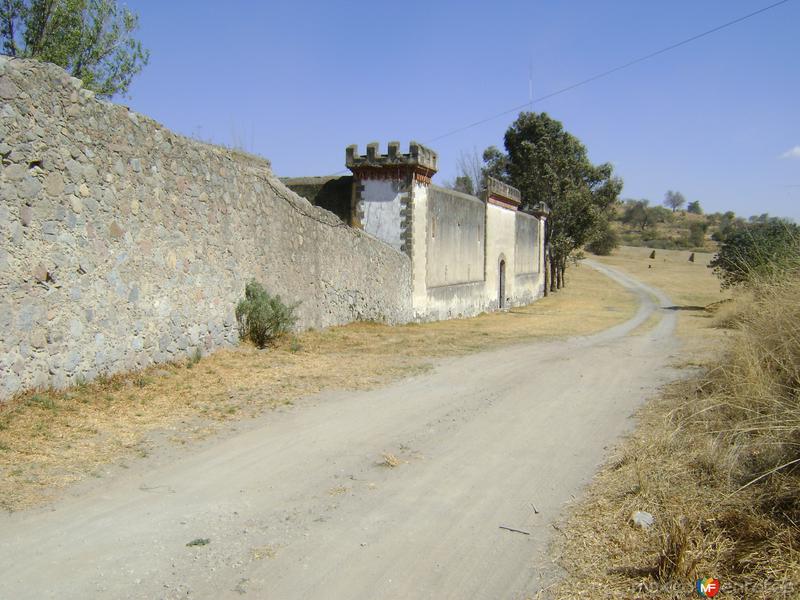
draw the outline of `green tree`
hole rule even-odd
[[[505,153],[495,146],[491,146],[483,152],[484,169],[482,174],[485,181],[487,177],[491,177],[507,183],[511,183],[508,173],[508,157]]]
[[[649,210],[649,201],[645,199],[641,200],[636,200],[630,199],[625,202],[623,214],[621,218],[623,223],[637,227],[643,231],[647,226],[651,224],[650,218],[652,213]]]
[[[687,212],[694,214],[703,215],[703,210],[701,206],[699,201],[690,201],[687,206]]]
[[[596,255],[605,256],[609,255],[619,246],[620,240],[619,236],[608,220],[606,218],[598,224],[598,231],[594,239],[586,246],[587,250]]]
[[[623,223],[638,227],[642,232],[648,227],[667,222],[672,219],[672,213],[666,209],[660,206],[650,206],[647,199],[635,200],[631,199],[626,201],[621,219]]]
[[[705,242],[705,235],[709,225],[706,223],[695,222],[690,224],[688,240],[691,245],[696,248],[700,248],[704,246]]]
[[[723,287],[729,287],[750,282],[762,278],[782,277],[789,273],[796,273],[800,268],[800,226],[781,220],[769,222],[735,226],[726,236],[717,254],[710,263],[716,275],[721,279]]]
[[[669,190],[665,195],[664,204],[674,212],[681,208],[686,202],[685,198],[680,192],[676,191]]]
[[[84,82],[85,86],[104,98],[126,93],[134,76],[149,62],[149,52],[131,35],[138,27],[138,16],[126,8],[119,8],[114,0],[0,0],[0,37],[4,52],[10,56],[32,58],[57,64]]]
[[[653,206],[649,208],[650,218],[651,222],[660,224],[672,222],[674,220],[674,216],[672,212],[662,206]]]
[[[712,239],[719,242],[724,241],[729,234],[745,224],[744,220],[736,216],[733,211],[728,211],[720,216],[717,231],[712,234]]]
[[[543,113],[522,112],[506,132],[504,139],[506,154],[493,146],[484,152],[485,173],[512,184],[519,189],[528,208],[540,202],[545,202],[550,209],[545,228],[545,246],[550,292],[565,284],[564,275],[569,259],[581,248],[600,234],[611,210],[617,204],[622,181],[614,176],[611,164],[594,165],[589,161],[586,148],[576,137],[564,130],[562,123]]]

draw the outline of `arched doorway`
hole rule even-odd
[[[504,259],[501,259],[499,265],[499,287],[498,294],[499,308],[502,309],[506,307],[506,295],[505,291],[506,277],[506,264]]]

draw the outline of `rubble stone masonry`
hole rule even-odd
[[[188,139],[123,106],[99,100],[57,66],[0,56],[0,400],[24,388],[68,385],[79,380],[181,358],[199,348],[205,353],[238,340],[233,310],[248,280],[254,278],[289,302],[301,301],[298,311],[300,327],[324,327],[360,319],[400,323],[411,319],[411,269],[409,256],[354,228],[288,190],[273,174],[267,160]]]

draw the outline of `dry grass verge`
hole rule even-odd
[[[28,393],[0,405],[0,506],[11,511],[35,504],[59,488],[90,475],[101,476],[101,467],[120,459],[146,455],[152,448],[152,433],[161,432],[180,444],[214,433],[220,422],[255,415],[325,389],[365,389],[430,368],[431,358],[463,354],[517,342],[548,337],[585,334],[607,328],[632,317],[636,307],[631,294],[596,271],[584,267],[571,269],[570,287],[529,306],[468,319],[395,327],[363,322],[319,331],[308,331],[261,352],[248,345],[216,352],[208,357],[107,378],[62,392],[42,391]]]
[[[724,322],[739,327],[725,354],[701,379],[671,387],[663,397],[642,411],[640,426],[591,486],[586,499],[576,506],[566,526],[566,539],[560,544],[561,562],[570,576],[555,595],[559,598],[640,598],[669,599],[690,597],[698,577],[717,577],[723,585],[720,597],[758,600],[800,598],[800,302],[800,279],[787,283],[762,287],[745,300],[738,300],[738,311],[728,307]],[[657,523],[649,530],[636,529],[628,523],[630,514],[638,509],[653,513]]]

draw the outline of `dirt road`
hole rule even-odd
[[[572,496],[578,494],[604,457],[607,446],[632,425],[629,416],[661,384],[678,375],[668,364],[678,350],[672,335],[675,313],[667,310],[656,326],[637,336],[630,333],[669,301],[662,294],[605,267],[595,266],[639,295],[640,307],[634,319],[594,336],[517,346],[440,362],[433,372],[369,392],[325,394],[241,425],[235,433],[191,449],[138,461],[44,509],[0,515],[0,599],[180,598],[359,599],[502,599],[532,597],[558,575],[547,550],[555,522]],[[400,461],[396,467],[385,466],[383,453],[390,453]],[[500,529],[500,525],[525,531],[531,535]]]

